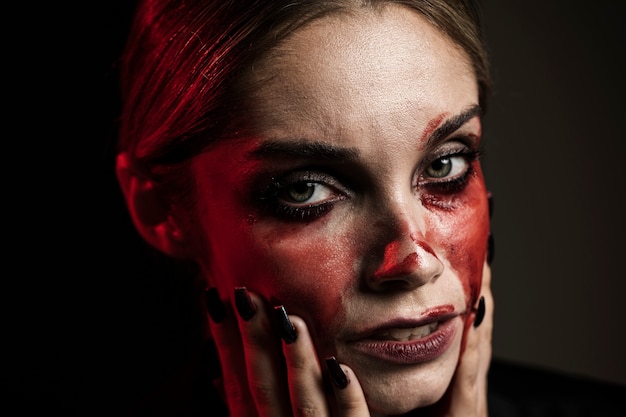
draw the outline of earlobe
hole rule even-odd
[[[179,258],[189,258],[189,246],[185,235],[179,226],[174,215],[169,201],[164,194],[161,186],[141,172],[135,165],[129,154],[121,151],[116,158],[116,174],[130,214],[135,227],[139,233],[150,245],[167,254]]]

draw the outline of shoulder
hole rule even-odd
[[[538,367],[498,359],[494,359],[489,370],[488,391],[489,417],[496,417],[621,417],[626,416],[626,386],[581,376],[568,374]]]

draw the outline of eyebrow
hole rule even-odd
[[[317,159],[322,159],[330,161],[354,161],[358,159],[359,151],[355,148],[349,148],[339,147],[326,143],[300,140],[294,141],[271,141],[265,142],[251,152],[251,155],[257,157],[293,157]]]
[[[323,142],[313,142],[306,140],[285,141],[271,140],[261,144],[250,153],[253,157],[287,157],[317,159],[321,159],[331,161],[346,162],[358,160],[359,153],[358,149],[339,147]],[[469,120],[482,113],[482,109],[478,104],[469,108],[465,111],[447,120],[429,135],[427,141],[427,146],[432,145],[444,139],[449,135],[458,129]]]
[[[426,146],[432,145],[444,139],[449,135],[458,129],[468,121],[474,117],[482,114],[482,108],[478,105],[473,105],[463,112],[447,120],[440,126],[435,129],[428,137]]]

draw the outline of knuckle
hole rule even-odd
[[[321,414],[319,409],[313,405],[309,404],[303,404],[296,406],[294,410],[296,416],[303,417],[319,417]]]
[[[255,400],[258,404],[272,404],[274,400],[275,396],[275,390],[271,385],[260,382],[252,384],[251,389],[253,393]]]
[[[294,371],[301,372],[307,370],[309,366],[309,363],[306,357],[298,354],[291,354],[286,357],[287,363],[289,367]]]

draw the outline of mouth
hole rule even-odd
[[[384,341],[384,340],[401,342],[405,342],[422,339],[437,330],[439,326],[439,321],[437,321],[432,323],[421,326],[408,328],[395,328],[384,330],[380,332],[372,334],[371,338],[374,340]]]
[[[443,355],[451,345],[459,329],[462,325],[462,321],[458,314],[447,314],[436,317],[430,317],[424,320],[417,321],[411,320],[395,320],[361,333],[347,344],[357,353],[374,359],[401,365],[422,363],[434,360]]]

